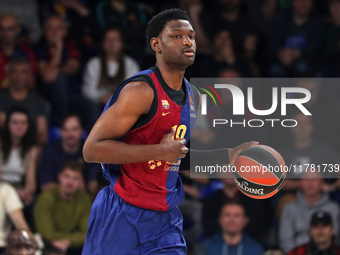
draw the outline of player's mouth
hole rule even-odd
[[[191,48],[187,48],[183,50],[183,54],[189,57],[193,57],[195,55],[195,51]]]

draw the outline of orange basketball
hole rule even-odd
[[[283,157],[275,150],[269,146],[261,145],[255,145],[243,150],[236,159],[234,165],[235,166],[234,177],[235,182],[239,190],[247,196],[257,199],[263,199],[268,198],[276,194],[281,189],[284,184],[286,175],[286,166]]]

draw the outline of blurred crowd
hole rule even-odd
[[[335,79],[325,79],[321,82],[314,78],[340,78],[340,0],[183,0],[173,1],[139,0],[0,0],[0,188],[0,254],[37,254],[80,254],[84,241],[91,204],[96,194],[107,182],[101,175],[101,165],[85,163],[82,158],[82,147],[87,135],[108,100],[122,81],[139,71],[153,66],[156,61],[145,39],[145,30],[148,20],[159,11],[170,8],[180,8],[187,11],[196,32],[197,50],[195,64],[187,69],[185,76],[189,79],[194,77],[247,78],[301,78],[296,85],[310,90],[313,96],[306,106],[314,115],[307,116],[298,112],[291,112],[289,117],[298,120],[299,125],[294,128],[219,128],[228,134],[222,139],[214,134],[205,123],[199,123],[192,139],[204,149],[213,141],[220,146],[233,147],[245,141],[256,140],[274,147],[282,154],[287,164],[339,164],[340,140],[336,134],[340,127],[340,104],[338,97],[340,90]],[[184,228],[189,254],[230,255],[288,254],[293,255],[340,254],[336,245],[340,239],[340,182],[336,175],[327,179],[307,169],[287,180],[281,192],[271,199],[255,200],[244,196],[237,188],[232,178],[212,179],[192,179],[188,172],[181,172],[186,197],[180,208],[184,217]],[[232,118],[232,96],[226,92],[221,94],[225,108],[209,107],[209,118]],[[269,109],[272,102],[264,83],[256,86],[257,99],[254,103],[258,109]],[[42,235],[40,244],[30,231]],[[244,90],[248,87],[239,82],[238,87]],[[245,119],[252,119],[251,114],[246,114]],[[17,230],[10,235],[13,226]]]

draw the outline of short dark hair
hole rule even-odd
[[[58,19],[64,23],[66,27],[66,23],[65,20],[61,17],[57,15],[53,15],[55,14],[51,15],[45,18],[43,22],[45,24],[43,25],[45,28],[47,21],[48,21],[52,19]]]
[[[59,126],[62,130],[66,122],[69,118],[73,118],[74,117],[78,119],[81,127],[83,128],[83,121],[80,115],[76,113],[72,112],[69,113],[63,116],[60,120]]]
[[[151,49],[150,40],[154,37],[158,37],[163,30],[167,23],[174,20],[187,20],[192,26],[192,22],[186,12],[180,9],[168,9],[163,11],[152,17],[152,18],[148,23],[146,30],[146,39],[147,43]]]
[[[228,206],[232,206],[232,205],[241,207],[244,213],[245,217],[249,216],[248,215],[247,211],[245,207],[245,205],[240,202],[236,201],[230,201],[223,203],[223,204],[220,211],[220,215],[221,215],[224,208],[224,207]]]
[[[27,65],[29,67],[31,66],[29,61],[25,58],[21,57],[16,57],[12,58],[8,63],[7,66],[7,70],[9,70],[13,69],[13,67],[20,65]]]
[[[21,26],[20,25],[20,23],[17,15],[12,12],[4,12],[6,13],[1,13],[0,16],[0,20],[6,17],[11,17],[15,19],[17,23],[17,25]]]
[[[61,170],[62,171],[66,170],[64,169],[69,169],[75,172],[78,172],[82,174],[83,176],[84,168],[84,164],[85,166],[84,160],[80,158],[81,159],[77,159],[66,161],[63,166]]]

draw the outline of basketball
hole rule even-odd
[[[235,169],[233,173],[234,180],[239,190],[246,195],[252,198],[259,199],[263,199],[268,198],[276,194],[282,187],[284,185],[286,173],[285,168],[285,163],[283,157],[274,149],[268,146],[262,145],[254,145],[244,150],[239,154],[234,163]]]

